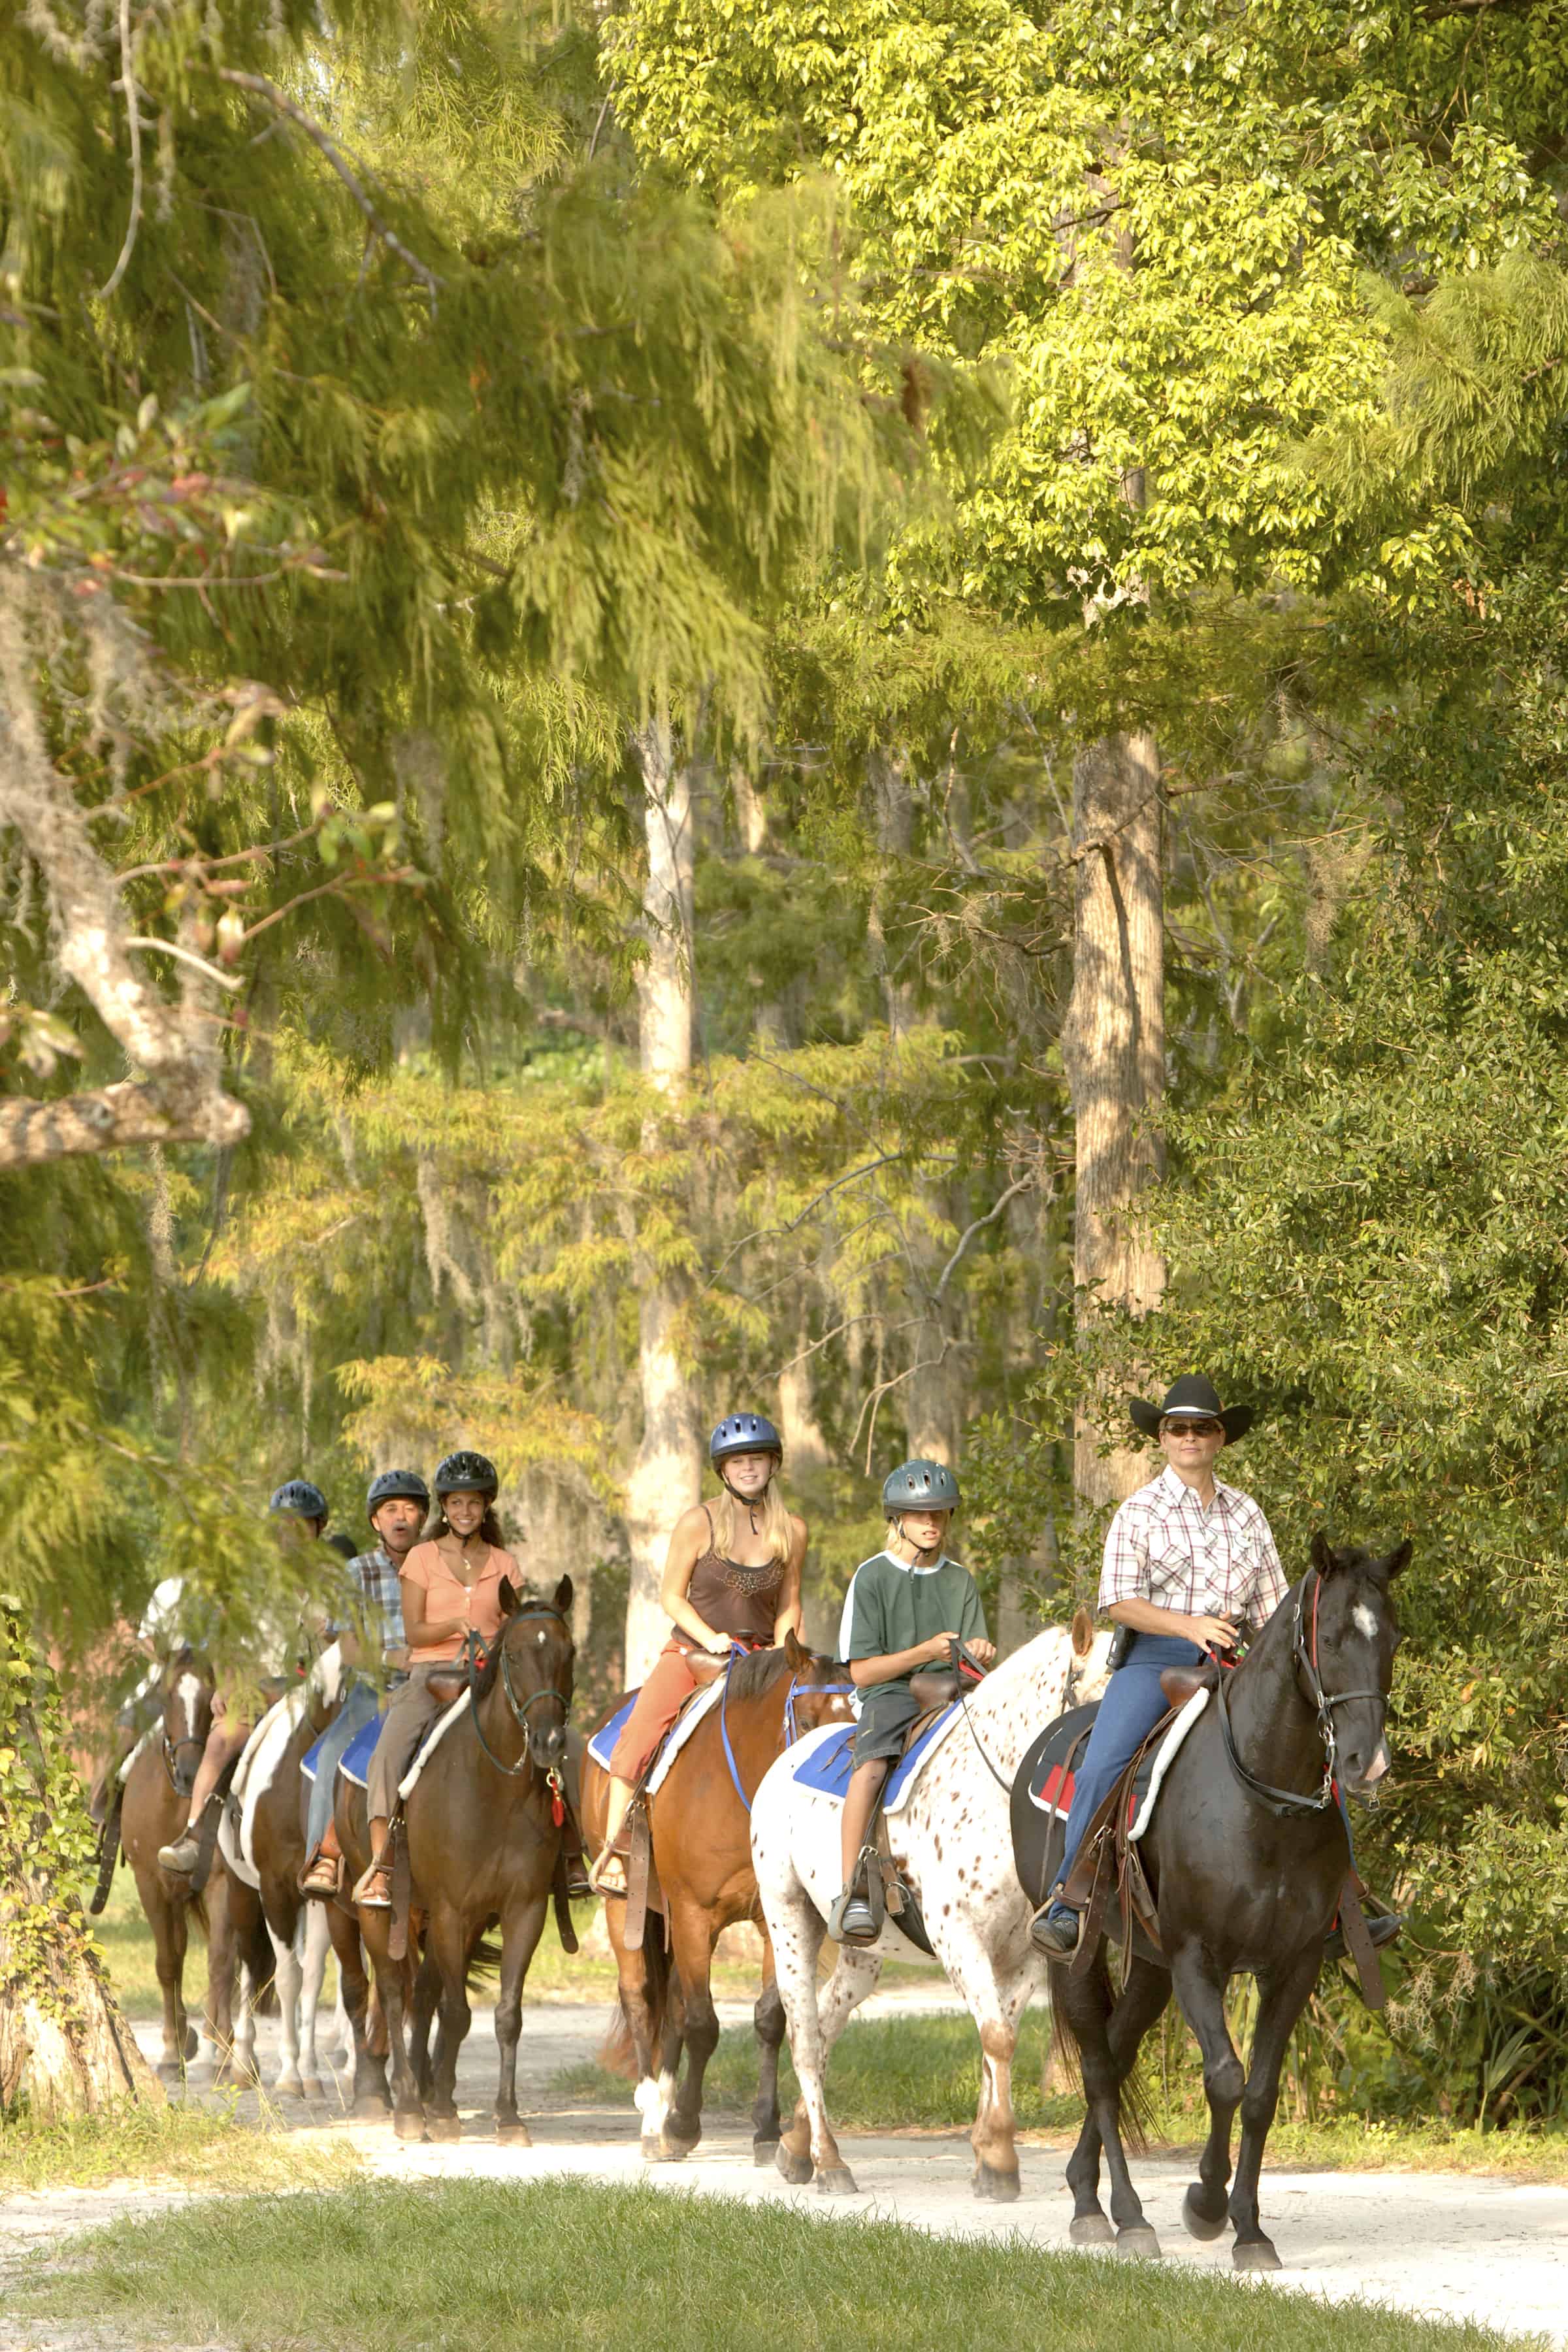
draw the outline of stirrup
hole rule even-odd
[[[392,1885],[394,1864],[390,1849],[378,1860],[369,1864],[352,1891],[350,1901],[353,1906],[389,1911],[393,1909]],[[372,1892],[379,1882],[385,1888],[384,1893]]]
[[[1082,1919],[1067,1905],[1056,1898],[1042,1906],[1032,1917],[1029,1928],[1030,1941],[1035,1949],[1051,1959],[1070,1958],[1077,1951],[1082,1937]],[[1068,1912],[1073,1922],[1070,1937],[1065,1920],[1052,1915]]]
[[[328,1855],[318,1846],[300,1871],[297,1879],[298,1891],[308,1897],[328,1900],[335,1899],[342,1890],[343,1876],[343,1863],[341,1855]]]
[[[177,1875],[189,1876],[194,1873],[200,1859],[200,1834],[193,1828],[187,1827],[176,1840],[158,1850],[158,1862],[163,1868]]]
[[[617,1845],[605,1847],[587,1874],[586,1884],[590,1894],[624,1899],[627,1895],[627,1854]],[[607,1880],[605,1874],[613,1868],[618,1871],[621,1883],[617,1885]]]
[[[828,1937],[842,1945],[863,1947],[875,1943],[879,1931],[870,1902],[867,1895],[851,1880],[831,1907],[827,1926]]]

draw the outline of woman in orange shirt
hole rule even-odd
[[[391,1907],[390,1822],[397,1808],[399,1786],[410,1768],[423,1732],[445,1706],[428,1689],[431,1674],[461,1656],[470,1630],[488,1643],[504,1623],[499,1593],[503,1577],[521,1586],[521,1571],[513,1556],[504,1548],[493,1506],[499,1482],[493,1464],[478,1453],[459,1451],[441,1461],[433,1484],[441,1512],[425,1539],[411,1549],[398,1572],[410,1668],[407,1681],[393,1694],[367,1773],[368,1826],[372,1860],[353,1890],[352,1901],[375,1909]]]

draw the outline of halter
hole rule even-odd
[[[1292,1669],[1306,1681],[1308,1695],[1315,1707],[1326,1760],[1321,1788],[1312,1795],[1276,1788],[1252,1774],[1242,1762],[1236,1748],[1225,1692],[1225,1675],[1222,1669],[1216,1694],[1225,1752],[1234,1772],[1253,1797],[1279,1818],[1325,1811],[1337,1803],[1343,1810],[1338,1789],[1338,1753],[1332,1710],[1342,1705],[1363,1699],[1386,1700],[1386,1695],[1379,1689],[1326,1693],[1317,1665],[1319,1605],[1322,1572],[1311,1570],[1312,1597],[1310,1640],[1307,1639],[1304,1620],[1307,1578],[1298,1586],[1295,1601],[1292,1648]]]
[[[166,1774],[176,1795],[180,1794],[176,1773],[175,1760],[180,1749],[185,1747],[194,1747],[199,1751],[205,1748],[205,1740],[198,1735],[187,1735],[176,1741],[171,1741],[165,1727],[162,1733],[162,1756]]]
[[[825,1696],[853,1696],[854,1684],[802,1684],[798,1675],[792,1675],[784,1713],[784,1750],[794,1745],[799,1734],[795,1715],[796,1693]],[[752,1813],[752,1800],[748,1798],[741,1780],[727,1727],[727,1708],[730,1677],[737,1660],[748,1654],[738,1644],[732,1644],[725,1669],[720,1712],[720,1726],[724,1755],[733,1787],[748,1816]]]
[[[505,1634],[511,1625],[532,1617],[552,1617],[566,1630],[566,1621],[561,1612],[549,1604],[539,1603],[513,1612],[500,1637],[500,1681],[509,1709],[524,1736],[523,1752],[516,1764],[508,1765],[497,1757],[488,1742],[480,1717],[475,1666],[476,1649],[471,1645],[466,1660],[473,1720],[480,1748],[494,1769],[508,1778],[520,1778],[531,1765],[528,1713],[533,1705],[552,1698],[562,1706],[563,1727],[569,1704],[564,1695],[552,1685],[546,1685],[520,1701],[511,1682]],[[555,1805],[563,1804],[559,1772],[552,1768],[546,1775]]]

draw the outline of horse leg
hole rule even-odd
[[[549,1895],[542,1894],[502,1919],[502,1969],[494,2017],[500,2061],[495,2116],[498,2143],[526,2147],[531,2145],[530,2136],[519,2115],[516,2098],[516,2065],[521,2022],[522,1997],[527,1972],[544,1928]]]
[[[274,1955],[276,1989],[279,2008],[279,2063],[273,2087],[277,2095],[303,2096],[300,2070],[299,2014],[302,1967],[292,1937],[281,1937],[268,1925],[268,1933]]]
[[[432,1908],[427,1936],[426,1965],[438,1970],[440,1989],[440,2029],[426,2111],[427,2136],[434,2141],[454,2141],[461,2137],[461,2125],[455,2103],[455,2084],[458,2053],[472,2021],[466,1984],[469,1944],[461,1915],[447,1902]]]
[[[357,1918],[336,1903],[321,1904],[338,1965],[340,1997],[346,2008],[353,2035],[354,2070],[353,2090],[353,2111],[358,2117],[384,2116],[391,2104],[386,2084],[384,2060],[377,2061],[371,2053],[369,2024],[370,1989]]]
[[[1199,1946],[1189,1940],[1172,1958],[1172,1978],[1180,2006],[1199,2043],[1203,2060],[1205,2089],[1211,2115],[1211,2129],[1199,2163],[1199,2179],[1189,2185],[1184,2200],[1183,2220],[1190,2234],[1205,2240],[1218,2236],[1227,2219],[1226,2186],[1230,2173],[1230,2136],[1232,2121],[1245,2086],[1244,2070],[1234,2048],[1224,2011],[1224,1980],[1210,1974]]]
[[[763,1974],[762,1989],[753,2011],[753,2027],[759,2051],[759,2082],[753,2110],[753,2161],[759,2167],[772,2162],[781,2138],[781,2123],[777,2089],[779,2056],[784,2032],[784,2009],[777,1986],[771,1942],[763,1927]]]
[[[424,2107],[408,2058],[405,2028],[405,1995],[404,1965],[390,1958],[388,1948],[391,1927],[391,1913],[369,1908],[359,1915],[361,1931],[374,1972],[375,1990],[384,2017],[391,2074],[393,2126],[398,2139],[421,2142],[426,2137]]]
[[[655,2036],[665,2039],[668,2018],[676,2006],[676,1988],[668,1979],[663,1918],[649,1909],[642,1948],[628,1951],[620,1936],[626,1906],[613,1899],[605,1905],[605,1921],[617,1971],[618,1992],[637,2069],[636,2104],[639,2113],[641,2154],[646,2161],[658,2160],[664,2116],[673,2090],[673,2075],[666,2084],[656,2078]]]
[[[792,2054],[802,2094],[791,2124],[781,2137],[776,2160],[781,2175],[799,2186],[811,2177],[814,2167],[819,2193],[849,2195],[858,2193],[852,2174],[843,2160],[827,2119],[824,2080],[829,2053],[851,2012],[874,1987],[882,1968],[879,1957],[847,1947],[841,1948],[833,1975],[819,2002],[816,1969],[826,1926],[803,1887],[798,1889],[786,1915],[776,1903],[771,1907],[780,1992],[788,2021]]]
[[[436,2076],[446,2063],[446,2026],[439,2010],[442,1982],[434,1960],[427,1948],[421,1959],[414,1983],[408,2034],[410,2059],[421,2100],[427,2109],[433,2097]],[[433,2018],[436,2024],[435,2049],[431,2051],[430,2033]]]
[[[1315,1986],[1321,1954],[1313,1947],[1289,1969],[1260,1981],[1260,2000],[1247,2082],[1241,2099],[1242,2129],[1235,2180],[1229,2201],[1229,2215],[1237,2230],[1232,2258],[1238,2270],[1278,2270],[1281,2265],[1275,2246],[1260,2227],[1258,2196],[1258,2179],[1265,2145],[1277,2106],[1279,2076],[1290,2034]]]
[[[323,2094],[316,2042],[319,2008],[331,1942],[324,1904],[311,1900],[301,1914],[303,1937],[300,2016],[300,2074],[305,2095],[319,2098]]]
[[[1142,2030],[1136,2008],[1129,2008],[1114,2042],[1110,2030],[1115,2004],[1101,1953],[1085,1977],[1056,1965],[1051,1971],[1052,2002],[1068,2028],[1079,2051],[1087,2111],[1084,2128],[1066,2170],[1076,2205],[1068,2237],[1077,2245],[1105,2244],[1110,2236],[1099,2200],[1099,2164],[1103,2151],[1111,2181],[1111,2219],[1116,2226],[1116,2250],[1122,2255],[1157,2258],[1161,2250],[1132,2183],[1121,2135],[1121,2090],[1133,2067]]]
[[[710,1972],[716,1933],[710,1913],[689,1895],[668,1898],[668,1927],[682,1992],[681,2034],[687,2055],[686,2068],[662,2126],[659,2153],[665,2159],[683,2159],[700,2141],[702,2088],[706,2067],[719,2041],[720,2026],[711,1993]]]

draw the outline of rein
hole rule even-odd
[[[1310,1795],[1274,1787],[1250,1772],[1241,1760],[1235,1745],[1222,1672],[1216,1695],[1225,1753],[1233,1770],[1248,1792],[1269,1811],[1282,1818],[1321,1812],[1341,1802],[1338,1789],[1338,1753],[1332,1710],[1338,1706],[1363,1699],[1384,1699],[1382,1690],[1354,1690],[1332,1694],[1324,1691],[1317,1663],[1319,1603],[1321,1581],[1321,1571],[1313,1568],[1311,1628],[1309,1644],[1303,1622],[1307,1579],[1303,1579],[1296,1595],[1292,1644],[1293,1672],[1305,1678],[1309,1696],[1315,1707],[1326,1761],[1321,1790]]]
[[[747,1796],[742,1781],[727,1727],[727,1706],[731,1674],[737,1660],[748,1654],[738,1645],[733,1645],[725,1670],[720,1706],[720,1729],[725,1759],[734,1790],[748,1817],[752,1811],[752,1800]],[[853,1695],[853,1684],[801,1685],[798,1675],[792,1675],[784,1710],[784,1749],[793,1746],[799,1736],[795,1715],[796,1691],[826,1696]]]
[[[497,1757],[488,1741],[480,1717],[476,1669],[476,1649],[471,1643],[467,1657],[468,1680],[474,1724],[480,1748],[494,1769],[507,1778],[519,1778],[530,1768],[532,1759],[529,1740],[532,1735],[527,1718],[531,1706],[552,1698],[562,1706],[563,1726],[569,1705],[563,1694],[552,1685],[544,1685],[520,1702],[511,1682],[505,1636],[510,1625],[530,1618],[549,1617],[565,1627],[566,1622],[561,1612],[542,1602],[514,1612],[500,1633],[500,1679],[504,1697],[513,1718],[525,1736],[523,1750],[517,1763],[509,1766]],[[555,1793],[555,1802],[560,1802],[559,1776],[552,1771],[547,1776]]]

